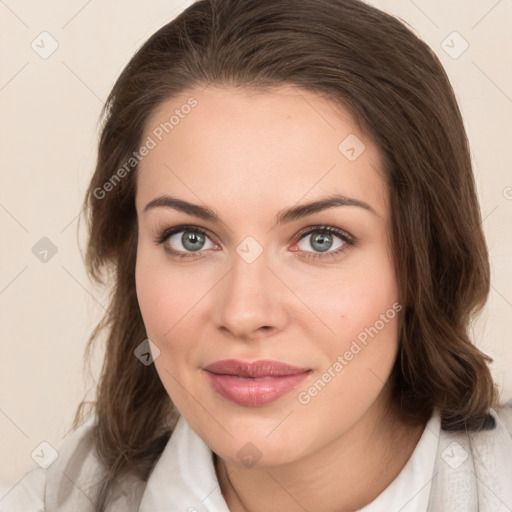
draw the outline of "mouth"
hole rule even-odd
[[[218,361],[203,368],[206,376],[213,389],[221,396],[231,402],[241,406],[254,407],[266,405],[279,399],[293,390],[313,371],[308,368],[302,368],[277,361],[265,360],[246,362],[231,359]]]

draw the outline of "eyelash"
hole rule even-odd
[[[321,259],[325,260],[336,256],[350,247],[356,245],[356,239],[348,233],[338,228],[325,225],[319,225],[306,228],[308,230],[299,233],[294,245],[307,236],[313,233],[332,233],[342,240],[344,244],[336,250],[331,252],[324,252],[310,253],[310,251],[304,251],[298,250],[295,252],[304,252],[307,254],[306,258],[314,260]],[[212,238],[207,230],[195,226],[185,225],[165,229],[158,235],[154,241],[155,244],[160,245],[167,241],[172,235],[184,231],[202,234],[206,235],[208,238]],[[195,253],[177,251],[166,246],[165,249],[172,257],[179,260],[196,258]]]

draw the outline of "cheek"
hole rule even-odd
[[[201,290],[202,286],[191,285],[189,277],[186,272],[178,271],[153,253],[141,249],[137,256],[136,273],[136,288],[139,305],[148,338],[159,348],[161,354],[154,361],[155,367],[168,394],[180,412],[186,411],[194,405],[189,403],[188,393],[183,393],[183,389],[191,389],[195,375],[190,372],[190,367],[195,366],[197,347],[194,341],[194,331],[197,335],[197,320],[193,314],[198,310],[194,306],[205,292]]]
[[[139,305],[148,336],[153,341],[159,345],[163,344],[167,339],[178,339],[185,343],[187,339],[182,336],[176,338],[175,333],[190,325],[190,314],[202,293],[202,288],[206,286],[201,279],[192,278],[188,273],[177,266],[170,265],[160,251],[148,250],[143,246],[139,246],[136,267],[136,288]]]
[[[363,340],[365,332],[376,324],[378,329],[391,336],[397,315],[397,306],[393,307],[399,300],[397,283],[393,265],[384,251],[376,251],[362,257],[346,268],[337,269],[327,275],[325,269],[321,269],[306,280],[295,275],[297,287],[294,291],[309,307],[311,311],[315,313],[316,319],[308,313],[311,327],[324,335],[319,338],[325,340],[324,348],[329,347],[328,353],[342,349],[361,333]]]
[[[347,336],[343,339],[345,359],[353,366],[353,370],[359,369],[358,377],[370,372],[366,377],[383,382],[387,380],[395,359],[398,343],[398,320],[402,307],[399,301],[398,291],[394,269],[392,263],[383,254],[381,260],[373,266],[369,266],[361,272],[359,281],[353,284],[350,297],[350,302],[344,301],[340,320],[341,324],[346,326],[346,332]]]
[[[362,272],[358,281],[353,283],[348,296],[341,306],[340,322],[347,326],[351,341],[356,339],[364,345],[365,341],[379,337],[382,345],[395,344],[397,335],[396,327],[398,313],[402,309],[399,300],[396,279],[392,265],[385,263],[369,269]]]

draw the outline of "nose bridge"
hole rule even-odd
[[[258,249],[251,240],[244,240],[237,248],[237,252],[233,256],[231,271],[226,275],[215,301],[215,312],[213,316],[218,327],[224,327],[237,337],[250,337],[261,327],[282,329],[285,321],[285,314],[278,280],[268,267],[269,263],[266,252]]]

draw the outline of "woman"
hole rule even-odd
[[[468,332],[471,321],[484,305],[489,291],[489,265],[463,122],[449,81],[434,53],[398,20],[357,0],[201,0],[153,35],[140,49],[119,77],[106,103],[96,171],[86,196],[90,225],[87,265],[93,278],[114,282],[109,312],[91,338],[106,330],[106,357],[91,417],[62,448],[50,468],[33,472],[6,497],[2,510],[12,510],[33,496],[23,510],[77,510],[340,511],[511,510],[512,442],[503,421],[486,356],[471,343]],[[80,406],[74,426],[84,420]]]

